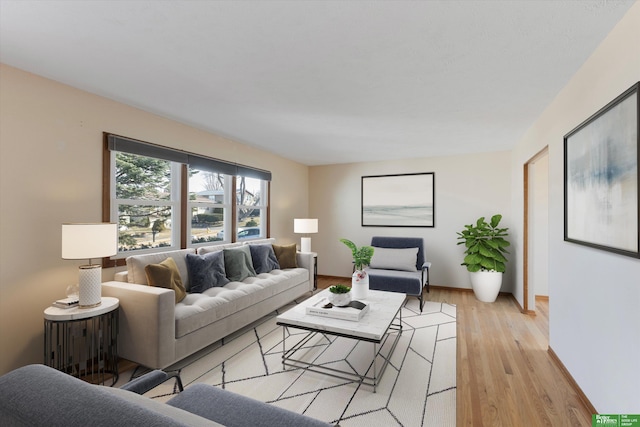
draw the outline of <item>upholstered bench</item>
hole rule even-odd
[[[369,277],[369,289],[398,292],[418,297],[420,301],[420,312],[424,306],[423,287],[429,292],[429,270],[432,262],[425,262],[424,242],[422,238],[402,237],[393,237],[373,236],[370,244],[375,248],[370,264],[365,270]]]

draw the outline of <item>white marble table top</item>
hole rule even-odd
[[[53,321],[64,321],[85,319],[104,314],[114,310],[119,307],[119,302],[118,298],[110,297],[101,297],[101,304],[95,307],[85,308],[77,306],[70,308],[60,308],[53,306],[47,308],[44,312],[44,318]]]
[[[380,342],[395,318],[406,297],[403,293],[369,290],[367,298],[359,300],[370,304],[370,310],[358,321],[354,321],[338,319],[306,314],[306,307],[322,298],[326,298],[329,291],[326,289],[321,292],[309,298],[276,318],[278,324],[293,327],[299,326],[305,329],[330,332],[359,339],[372,340]]]

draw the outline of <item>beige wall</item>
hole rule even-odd
[[[470,288],[470,280],[466,268],[460,265],[463,258],[463,246],[458,246],[456,232],[462,230],[465,224],[471,224],[481,216],[490,217],[498,212],[503,215],[503,225],[510,228],[518,219],[511,216],[510,187],[510,152],[500,152],[364,163],[310,167],[310,214],[319,219],[319,233],[312,236],[313,250],[318,252],[319,274],[338,276],[350,276],[352,265],[349,249],[339,242],[339,238],[347,238],[359,245],[369,244],[373,235],[394,236],[415,236],[424,238],[427,261],[433,262],[431,284],[459,288]],[[361,227],[361,176],[414,173],[435,172],[435,228],[378,227]],[[510,292],[513,280],[511,275],[512,263],[509,263],[502,290]]]
[[[639,80],[640,72],[640,3],[636,3],[540,116],[513,150],[512,168],[513,174],[513,212],[517,217],[522,217],[523,181],[523,165],[544,147],[549,145],[549,251],[550,345],[599,413],[635,413],[640,407],[637,386],[640,382],[640,367],[638,360],[640,349],[640,260],[571,243],[564,242],[563,143],[564,136]],[[523,301],[521,264],[519,262],[515,295],[519,301]],[[517,252],[521,252],[522,241],[518,241]],[[523,228],[519,223],[517,233]]]
[[[28,363],[41,363],[43,359],[43,311],[53,300],[63,297],[67,285],[77,281],[77,262],[61,260],[60,226],[64,222],[101,222],[102,154],[102,132],[106,131],[272,171],[271,198],[271,235],[284,244],[298,240],[293,233],[293,217],[306,217],[308,206],[308,167],[254,148],[97,96],[1,64],[0,76],[0,374]],[[113,277],[113,269],[103,271],[105,280]]]

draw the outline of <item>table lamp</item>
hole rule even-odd
[[[313,219],[305,218],[303,219],[294,219],[294,233],[303,234],[318,233],[318,219]],[[301,237],[301,252],[311,252],[311,237]]]
[[[91,264],[91,259],[111,256],[117,254],[118,233],[117,224],[103,223],[86,223],[82,224],[62,224],[62,258],[75,260],[80,259],[89,259],[89,264],[79,266],[79,284],[78,295],[80,308],[88,308],[98,306],[101,302],[101,264]]]

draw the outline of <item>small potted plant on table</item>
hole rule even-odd
[[[352,252],[354,267],[352,278],[353,299],[363,299],[367,297],[369,286],[368,276],[364,268],[370,264],[375,249],[371,246],[363,246],[359,248],[350,240],[343,238],[339,240],[348,247]]]
[[[329,302],[335,306],[344,306],[348,305],[351,301],[351,288],[340,284],[329,287]]]

